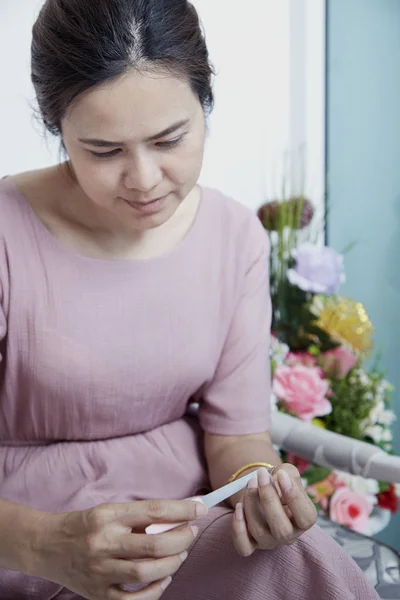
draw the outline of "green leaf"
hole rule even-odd
[[[320,505],[311,494],[307,494],[309,498],[314,504],[318,512],[324,514],[324,512]]]
[[[324,418],[327,429],[346,436],[352,438],[361,440],[365,438],[363,425],[369,417],[371,411],[375,404],[376,392],[376,383],[369,376],[367,384],[358,378],[353,379],[353,374],[351,371],[345,378],[339,379],[332,379],[330,383],[332,394],[329,398],[333,408],[332,412]]]
[[[315,343],[308,348],[309,355],[310,354],[315,357],[319,357],[321,353],[320,349]]]
[[[332,470],[324,467],[310,467],[302,474],[302,478],[306,478],[308,485],[313,485],[325,479],[331,474]]]
[[[385,492],[389,490],[390,486],[388,483],[384,482],[378,482],[379,486],[379,493]]]

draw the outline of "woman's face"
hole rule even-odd
[[[136,230],[145,230],[159,226],[169,219],[196,184],[202,167],[205,136],[205,118],[200,102],[186,82],[168,75],[131,72],[119,80],[87,92],[71,106],[62,123],[63,140],[71,161],[78,183],[94,208],[105,217]]]

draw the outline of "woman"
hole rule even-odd
[[[289,465],[280,465],[269,436],[269,387],[268,360],[269,312],[266,235],[254,215],[220,193],[197,186],[203,155],[206,117],[213,104],[208,55],[194,8],[184,0],[47,0],[33,29],[32,76],[43,121],[49,131],[60,136],[69,160],[56,167],[10,176],[0,183],[0,253],[2,368],[0,428],[1,450],[0,493],[0,596],[3,600],[50,599],[132,600],[181,599],[370,599],[377,598],[354,563],[314,525],[315,509],[302,488],[298,471]],[[187,498],[261,466],[269,466],[226,506],[208,511]],[[151,522],[189,522],[164,534],[146,535],[144,530]],[[198,420],[185,416],[190,401],[199,402]]]

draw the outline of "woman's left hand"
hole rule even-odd
[[[279,546],[293,544],[298,538],[315,524],[317,519],[317,512],[313,502],[308,496],[302,484],[300,475],[297,469],[291,464],[283,464],[271,470],[263,469],[258,472],[258,480],[255,476],[248,485],[244,494],[243,501],[237,504],[233,521],[233,542],[238,553],[245,557],[250,556],[257,549],[273,550]]]

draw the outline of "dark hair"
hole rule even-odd
[[[61,122],[68,108],[81,94],[94,87],[119,78],[131,70],[164,70],[187,80],[206,113],[213,109],[213,95],[211,81],[213,73],[203,32],[195,8],[185,0],[47,0],[43,7],[33,28],[31,76],[36,93],[40,114],[47,129],[55,135],[61,134]]]

